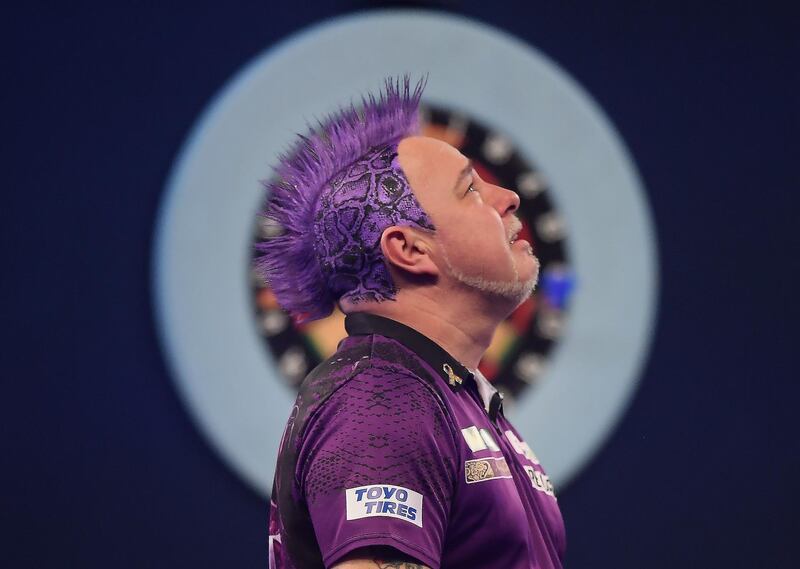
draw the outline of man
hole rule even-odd
[[[328,316],[336,302],[345,313],[348,335],[331,358],[319,366],[304,380],[281,442],[270,511],[270,566],[274,568],[407,568],[524,569],[560,567],[566,545],[563,524],[552,486],[533,452],[503,414],[500,395],[476,369],[499,323],[532,293],[540,268],[529,243],[515,238],[522,227],[514,213],[520,203],[516,193],[483,181],[465,157],[444,142],[415,135],[422,82],[411,92],[408,77],[402,82],[388,81],[383,95],[335,114],[299,142],[278,168],[265,215],[283,229],[281,235],[261,245],[257,263],[282,305],[301,321]]]

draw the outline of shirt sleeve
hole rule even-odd
[[[307,505],[326,567],[330,567],[346,554],[358,548],[379,545],[390,546],[433,568],[438,569],[456,480],[457,448],[447,413],[440,399],[424,381],[413,376],[376,368],[369,368],[349,380],[326,401],[310,419],[302,438],[297,469],[297,481]]]

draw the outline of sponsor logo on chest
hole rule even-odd
[[[538,459],[528,444],[521,440],[510,430],[506,430],[505,433],[508,440],[516,452],[524,456],[534,464],[539,465],[540,463]]]
[[[525,465],[524,468],[529,478],[533,488],[550,496],[555,498],[554,489],[553,485],[548,476],[544,473],[530,466]]]
[[[422,506],[423,498],[422,494],[406,488],[392,485],[370,485],[350,489],[346,489],[346,498],[347,520],[352,520],[380,516],[397,518],[414,524],[422,528]]]
[[[496,452],[501,450],[489,431],[484,428],[479,428],[473,425],[463,429],[461,429],[462,436],[470,449],[473,453],[482,450],[490,450]]]
[[[505,458],[503,457],[490,457],[483,459],[477,459],[465,461],[465,478],[468,485],[474,483],[499,478],[505,478],[510,479],[512,476]]]
[[[496,456],[465,461],[465,478],[467,483],[471,484],[488,480],[513,478],[505,458]],[[473,425],[460,430],[467,445],[473,453],[484,450],[499,451],[501,450],[489,431],[484,428],[479,428]],[[553,484],[545,473],[524,462],[522,466],[533,488],[538,491],[555,498]],[[504,434],[510,445],[516,453],[534,465],[540,465],[538,458],[527,443],[519,439],[512,430],[506,430]]]

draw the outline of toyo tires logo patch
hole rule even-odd
[[[347,520],[352,520],[380,516],[398,518],[412,523],[423,528],[422,513],[423,496],[419,493],[402,487],[390,485],[370,485],[345,490]]]

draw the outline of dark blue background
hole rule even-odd
[[[265,2],[140,4],[31,2],[4,13],[3,102],[0,307],[3,335],[0,353],[2,446],[1,567],[266,567],[266,503],[229,471],[200,437],[175,395],[155,334],[149,285],[153,226],[166,175],[187,131],[217,90],[251,57],[306,25],[363,6],[344,2],[269,5]],[[589,3],[489,2],[450,2],[450,9],[510,31],[544,51],[582,83],[612,118],[637,162],[647,188],[658,231],[662,274],[658,326],[640,389],[627,416],[602,452],[559,498],[568,527],[570,567],[794,567],[800,460],[794,414],[800,392],[793,339],[797,307],[793,270],[798,252],[798,44],[795,17],[777,5],[631,2]]]

